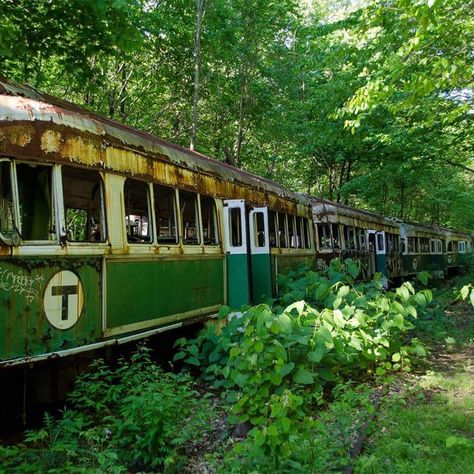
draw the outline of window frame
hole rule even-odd
[[[126,176],[123,182],[122,193],[122,200],[124,208],[125,214],[124,224],[125,234],[124,232],[125,239],[124,243],[127,245],[142,247],[145,245],[151,246],[155,244],[155,235],[154,216],[153,218],[154,210],[152,204],[154,200],[152,184],[150,182],[130,176]],[[145,183],[147,188],[147,197],[148,219],[148,225],[150,228],[149,232],[148,232],[150,239],[149,241],[137,242],[132,242],[128,240],[128,236],[126,219],[128,218],[126,203],[126,196],[125,189],[126,183],[130,180]]]
[[[199,216],[199,224],[201,236],[201,242],[199,245],[214,247],[221,245],[221,239],[219,233],[219,225],[218,218],[217,205],[216,201],[214,197],[210,195],[204,195],[197,193],[198,200]],[[204,236],[204,223],[202,215],[202,205],[201,200],[203,197],[208,198],[212,201],[213,205],[214,223],[214,229],[215,239],[214,243],[206,243]]]

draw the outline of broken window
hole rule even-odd
[[[430,248],[429,239],[427,238],[424,237],[420,238],[420,249],[421,253],[430,253]]]
[[[453,241],[449,241],[448,243],[447,250],[448,253],[452,253],[453,251]]]
[[[233,247],[241,247],[243,243],[242,239],[242,235],[241,228],[242,230],[241,219],[241,208],[231,208],[229,214],[230,214],[229,223],[230,245]]]
[[[278,247],[277,236],[277,230],[276,213],[273,211],[269,211],[269,233],[270,247]]]
[[[366,237],[364,229],[360,228],[357,228],[356,231],[357,237],[358,235],[359,247],[360,249],[365,251],[367,250]]]
[[[127,234],[127,241],[130,243],[148,243],[152,242],[151,233],[150,204],[148,183],[133,179],[127,179],[124,187],[125,209],[125,219]]]
[[[183,236],[183,244],[199,245],[200,241],[197,196],[195,193],[184,191],[180,191],[179,194],[180,208]]]
[[[303,227],[303,218],[299,217],[295,217],[296,231],[296,244],[297,248],[304,248],[303,230],[302,225]]]
[[[436,254],[436,243],[435,239],[431,239],[430,242],[430,253],[432,254]]]
[[[278,213],[278,225],[279,243],[281,248],[288,248],[287,229],[287,218],[286,214],[280,213]]]
[[[0,164],[0,234],[3,238],[10,239],[13,237],[14,231],[14,207],[11,174],[11,163],[8,161],[1,161]]]
[[[304,244],[305,248],[310,249],[311,249],[312,245],[311,244],[311,236],[309,226],[310,225],[308,219],[304,219],[303,222],[303,226]]]
[[[411,253],[417,253],[419,252],[418,239],[417,237],[408,237],[408,252]]]
[[[338,250],[341,248],[341,240],[339,228],[339,224],[331,224],[332,236],[333,249]]]
[[[67,241],[78,242],[103,242],[106,236],[105,231],[105,222],[103,188],[101,176],[97,171],[88,171],[70,167],[62,167],[62,174],[66,235]]]
[[[289,241],[291,249],[292,248],[297,248],[297,237],[295,227],[295,216],[289,215],[287,216],[288,222]]]
[[[157,239],[159,243],[163,243],[176,244],[178,241],[178,236],[176,224],[176,207],[175,190],[169,187],[153,184],[154,206],[156,220],[157,234]]]
[[[20,229],[23,240],[28,241],[51,241],[57,239],[55,220],[55,214],[53,176],[53,168],[50,166],[20,163],[16,167],[19,199],[20,221]]]
[[[347,249],[354,250],[356,249],[355,236],[355,231],[354,227],[348,226],[344,226],[345,235],[345,248]]]
[[[318,238],[319,248],[322,249],[332,249],[331,242],[330,228],[329,224],[319,223],[317,224]]]
[[[201,211],[203,226],[203,237],[205,245],[217,245],[219,242],[218,238],[217,223],[217,215],[216,210],[215,201],[212,197],[208,196],[200,196],[201,207]]]

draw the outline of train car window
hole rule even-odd
[[[262,212],[256,212],[253,214],[254,224],[254,229],[255,233],[253,237],[254,237],[254,243],[256,247],[265,247],[265,236],[264,215]]]
[[[421,238],[420,239],[420,247],[421,253],[430,253],[430,249],[429,240],[428,238],[423,237]]]
[[[18,186],[20,214],[20,229],[23,240],[30,241],[52,241],[57,239],[55,220],[54,187],[53,184],[53,168],[50,166],[25,164],[21,163],[16,165]]]
[[[418,239],[417,237],[408,237],[408,249],[409,253],[417,253],[419,252]]]
[[[243,243],[241,231],[242,227],[241,220],[241,212],[240,208],[231,208],[230,211],[229,225],[230,241],[230,245],[233,247],[241,247]]]
[[[0,164],[0,232],[1,236],[8,239],[12,238],[14,230],[14,225],[13,196],[11,178],[11,163],[7,161],[2,161]]]
[[[458,252],[461,253],[465,253],[465,242],[463,241],[459,241],[458,244]]]
[[[449,241],[447,247],[447,251],[448,253],[452,253],[453,251],[453,241]]]
[[[295,216],[291,215],[287,215],[288,223],[288,231],[290,247],[293,248],[297,248],[297,238],[296,231]]]
[[[332,238],[333,248],[337,250],[341,248],[341,239],[340,235],[339,226],[338,224],[332,224],[331,226],[332,234]]]
[[[309,227],[310,224],[308,219],[304,219],[303,222],[303,230],[304,240],[305,244],[304,244],[306,249],[310,249],[312,248]]]
[[[296,244],[297,248],[304,248],[303,230],[302,228],[303,222],[303,218],[299,217],[295,217],[296,229]]]
[[[322,223],[318,223],[317,226],[318,236],[318,240],[319,248],[322,249],[332,249],[331,243],[331,239],[330,228],[329,224]]]
[[[157,234],[157,239],[159,243],[163,243],[174,244],[178,243],[178,235],[176,223],[176,197],[175,190],[169,187],[156,184],[153,185],[154,203],[154,207],[156,220]]]
[[[280,213],[278,213],[278,230],[279,242],[280,248],[288,248],[287,229],[287,218],[286,214]]]
[[[384,252],[385,250],[384,239],[384,235],[381,233],[377,233],[377,246],[378,252]]]
[[[125,210],[125,221],[127,233],[127,241],[130,243],[146,244],[152,242],[151,233],[151,229],[149,187],[146,182],[133,179],[127,179],[124,186]]]
[[[361,250],[367,250],[367,247],[365,233],[364,229],[360,228],[359,227],[358,231],[360,247]]]
[[[195,193],[184,191],[179,191],[180,212],[183,234],[183,244],[197,245],[200,244],[199,221],[198,213],[197,196]]]
[[[355,231],[354,227],[349,226],[345,226],[345,233],[346,249],[356,250],[355,235]]]
[[[102,179],[98,171],[91,171],[68,167],[62,167],[62,174],[66,235],[67,240],[73,242],[104,242],[106,237],[105,228],[105,219],[104,200]]]
[[[203,237],[205,245],[218,245],[219,243],[217,225],[217,213],[216,208],[215,201],[212,197],[208,196],[200,196],[201,209],[201,213],[203,225]]]
[[[401,252],[402,254],[406,254],[407,248],[406,242],[406,238],[401,238],[400,243]]]
[[[270,247],[274,248],[278,247],[277,234],[277,219],[276,212],[270,210],[268,215],[269,223],[269,239]]]
[[[431,239],[430,242],[430,253],[432,254],[436,254],[436,241],[435,239]]]
[[[437,242],[437,250],[438,254],[443,254],[444,246],[444,241],[438,239]]]

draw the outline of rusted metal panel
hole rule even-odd
[[[34,158],[43,161],[76,163],[75,165],[93,167],[133,175],[182,187],[218,197],[232,197],[244,199],[252,205],[266,205],[276,210],[309,217],[309,200],[303,195],[289,191],[280,185],[201,154],[173,144],[162,141],[151,135],[95,115],[72,104],[24,86],[0,79],[0,111],[0,153],[6,156]]]
[[[310,200],[312,208],[313,218],[315,222],[332,223],[337,223],[373,230],[385,231],[390,233],[399,234],[399,224],[390,219],[372,212],[357,209],[337,203],[314,197],[310,197]]]

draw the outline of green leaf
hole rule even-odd
[[[397,352],[392,355],[392,361],[395,362],[399,362],[401,358],[401,356],[399,352]]]
[[[280,373],[281,377],[285,377],[287,375],[294,369],[295,365],[293,362],[288,362],[290,363],[286,363],[280,370]]]
[[[293,378],[293,379],[295,383],[306,384],[312,384],[314,381],[313,375],[309,371],[302,367],[299,367],[296,372]]]
[[[427,272],[419,272],[416,276],[416,277],[425,287],[428,283],[428,281],[430,277],[430,274]]]
[[[328,342],[332,343],[333,341],[332,335],[330,331],[324,326],[321,326],[318,330],[318,332],[325,341]]]
[[[265,442],[265,437],[266,439],[265,433],[261,432],[263,431],[259,429],[255,429],[255,430],[252,434],[254,438],[256,446],[262,446]]]
[[[186,359],[185,358],[185,362],[191,365],[199,366],[201,365],[199,360],[198,358],[193,356],[194,357],[190,357]]]
[[[333,311],[334,322],[337,327],[341,328],[345,326],[346,324],[346,322],[341,311],[336,309],[336,310]]]
[[[285,433],[289,432],[291,425],[291,420],[287,417],[284,417],[280,418],[279,422],[282,428],[282,431]]]
[[[334,300],[333,307],[335,309],[339,308],[339,306],[340,306],[342,302],[342,298],[338,297]]]
[[[323,347],[319,346],[315,348],[315,350],[308,353],[308,359],[312,362],[317,363],[321,361],[324,355],[324,352]]]
[[[283,331],[287,334],[291,334],[293,328],[292,323],[292,319],[287,315],[283,313],[279,317],[280,326]]]
[[[379,366],[376,370],[376,375],[381,376],[385,374],[386,372],[386,370],[384,368],[380,367]]]
[[[259,353],[263,352],[264,348],[264,345],[262,341],[257,341],[254,347],[256,352]]]
[[[315,299],[318,300],[323,300],[327,295],[327,294],[329,287],[328,285],[324,283],[320,283],[317,287],[315,293]]]
[[[402,314],[396,314],[393,319],[394,324],[400,329],[403,329],[404,325],[404,318]]]
[[[470,300],[473,307],[474,307],[474,287],[471,291],[470,296]]]
[[[185,356],[186,358],[186,353],[182,351],[179,351],[174,355],[173,360],[176,361],[183,359]]]
[[[471,286],[467,285],[463,287],[462,288],[460,292],[462,298],[464,301],[467,297],[469,293],[470,287]]]
[[[339,298],[343,298],[348,294],[350,290],[349,286],[345,286],[345,285],[340,287],[337,293],[337,295]]]

